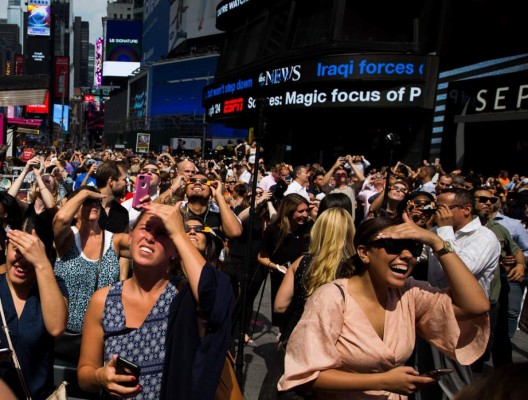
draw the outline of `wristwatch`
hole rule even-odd
[[[436,251],[434,251],[435,256],[438,258],[444,255],[449,253],[453,253],[455,251],[453,246],[451,242],[447,241],[444,241],[443,246],[440,250]]]

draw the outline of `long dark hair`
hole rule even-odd
[[[3,206],[6,214],[6,222],[9,227],[13,229],[21,229],[23,219],[23,215],[19,206],[15,198],[4,191],[0,191],[0,202]]]

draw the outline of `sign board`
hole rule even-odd
[[[136,152],[139,153],[146,153],[149,151],[150,143],[150,134],[148,133],[137,133]]]

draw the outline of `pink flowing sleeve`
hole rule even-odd
[[[334,283],[328,283],[316,290],[306,303],[303,315],[293,331],[287,344],[285,360],[285,372],[279,381],[278,390],[286,390],[313,380],[317,378],[320,370],[341,367],[341,359],[336,347],[336,342],[343,329],[345,301],[339,289]]]
[[[486,314],[462,321],[456,319],[454,312],[451,298],[447,289],[442,290],[432,287],[429,283],[421,281],[414,281],[412,291],[414,295],[416,318],[416,327],[419,335],[447,356],[457,361],[463,365],[468,365],[474,362],[484,353],[489,339],[490,329],[489,316]]]

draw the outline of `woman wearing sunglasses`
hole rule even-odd
[[[305,385],[317,392],[317,399],[405,399],[407,395],[435,382],[434,378],[419,375],[424,372],[405,365],[413,350],[416,333],[465,366],[472,363],[484,352],[489,334],[488,297],[475,278],[456,253],[447,251],[443,240],[433,232],[420,228],[404,214],[404,221],[383,217],[367,220],[360,225],[354,240],[357,253],[353,258],[355,272],[348,277],[323,285],[308,298],[303,315],[289,339],[285,361],[285,373],[279,382],[279,391]],[[423,245],[430,246],[436,253],[450,284],[450,288],[443,290],[432,287],[429,283],[409,278],[417,258],[421,254]]]

